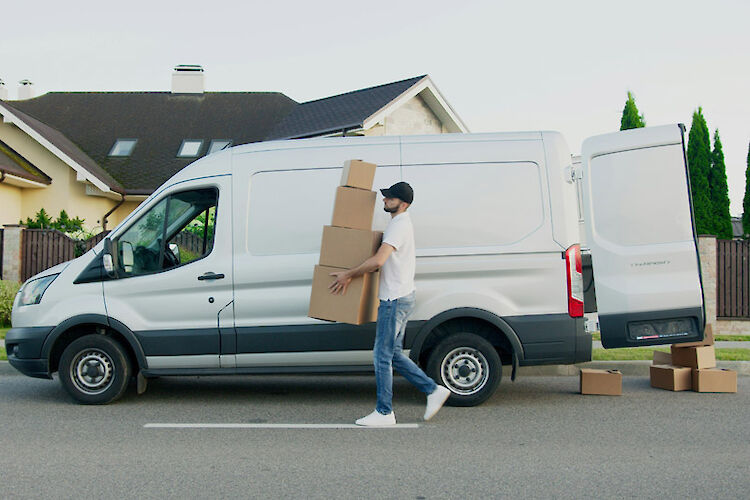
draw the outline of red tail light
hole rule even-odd
[[[584,312],[583,295],[582,264],[580,245],[576,244],[569,247],[565,253],[565,258],[567,274],[568,302],[568,312],[571,317],[582,317]]]

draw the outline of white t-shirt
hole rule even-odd
[[[384,233],[382,242],[393,246],[394,250],[380,270],[379,287],[379,300],[392,300],[406,296],[416,290],[414,281],[416,261],[414,235],[412,223],[408,213],[404,212],[391,219]]]

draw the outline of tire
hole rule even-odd
[[[127,388],[131,377],[132,371],[130,360],[121,345],[114,339],[98,334],[90,334],[77,339],[67,346],[61,355],[58,372],[61,383],[65,390],[80,404],[106,404],[116,400],[122,396]]]
[[[484,338],[471,333],[457,333],[449,336],[441,341],[430,354],[427,364],[427,374],[435,380],[449,389],[452,393],[446,403],[451,406],[476,406],[488,399],[495,391],[500,381],[502,374],[502,364],[496,349]]]

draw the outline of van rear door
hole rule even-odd
[[[605,348],[642,346],[702,340],[705,318],[700,266],[685,153],[684,128],[681,124],[630,130],[592,137],[584,141],[582,148],[583,186],[586,236],[592,259],[602,343]]]

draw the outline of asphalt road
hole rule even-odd
[[[565,498],[639,497],[746,498],[750,485],[750,377],[739,377],[739,394],[674,393],[650,388],[647,377],[625,377],[622,397],[577,395],[577,377],[527,377],[512,383],[505,379],[494,397],[479,408],[444,408],[431,422],[422,422],[423,396],[401,379],[395,382],[395,410],[399,423],[419,424],[417,428],[380,429],[146,428],[148,423],[347,424],[373,410],[374,378],[365,376],[163,378],[151,382],[145,395],[136,396],[134,389],[114,405],[91,407],[73,405],[58,383],[19,376],[1,376],[0,381],[0,497],[9,498],[125,497],[136,498],[306,497],[311,498],[480,498],[492,497]]]

